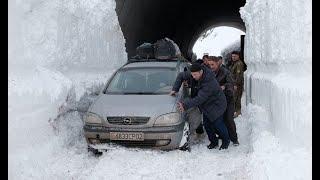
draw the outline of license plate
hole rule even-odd
[[[110,140],[121,140],[138,141],[144,141],[144,134],[139,132],[110,132]]]

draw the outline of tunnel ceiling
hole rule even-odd
[[[202,32],[211,27],[224,25],[234,27],[239,29],[245,31],[245,27],[239,12],[240,7],[245,6],[245,0],[208,0],[204,1],[198,0],[191,1],[181,0],[116,0],[116,10],[121,28],[126,40],[126,49],[129,57],[135,56],[135,48],[144,42],[149,42],[153,43],[157,40],[162,38],[167,37],[175,41],[179,46],[184,56],[190,58],[192,47]]]

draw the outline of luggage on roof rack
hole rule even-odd
[[[128,62],[149,61],[175,61],[182,60],[182,61],[186,60],[182,55],[180,50],[178,46],[175,42],[168,38],[164,38],[157,41],[153,44],[149,43],[144,43],[137,47],[136,50],[136,55],[132,57],[128,60]]]
[[[144,43],[142,44],[136,48],[136,53],[138,57],[136,58],[143,58],[150,59],[154,58],[154,49],[153,44],[149,43]]]
[[[181,54],[180,50],[178,46],[175,42],[168,38],[158,40],[155,44],[154,42],[154,55],[156,59],[172,59],[177,58],[181,56]]]
[[[178,62],[180,59],[180,61],[184,61],[186,60],[176,58],[174,59],[162,59],[164,60],[156,59],[142,59],[144,58],[140,59],[137,59],[133,57],[127,60],[129,61],[126,63],[141,62]]]

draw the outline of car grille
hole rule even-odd
[[[125,125],[140,125],[145,124],[149,121],[150,117],[132,117],[118,116],[110,117],[112,116],[108,117],[107,116],[107,120],[110,124]]]
[[[129,141],[115,140],[111,140],[105,139],[101,140],[100,138],[101,143],[113,143],[124,146],[129,147],[152,147],[156,146],[156,144],[157,140],[152,140],[136,141]]]

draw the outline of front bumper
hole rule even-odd
[[[89,145],[93,145],[101,143],[114,143],[126,146],[133,147],[144,147],[164,150],[168,150],[180,148],[179,147],[185,122],[177,125],[172,126],[160,127],[136,128],[116,128],[99,126],[95,126],[85,125],[84,128],[84,133],[86,140]],[[110,132],[140,132],[144,133],[144,141],[125,141],[121,140],[117,141],[110,141]]]

